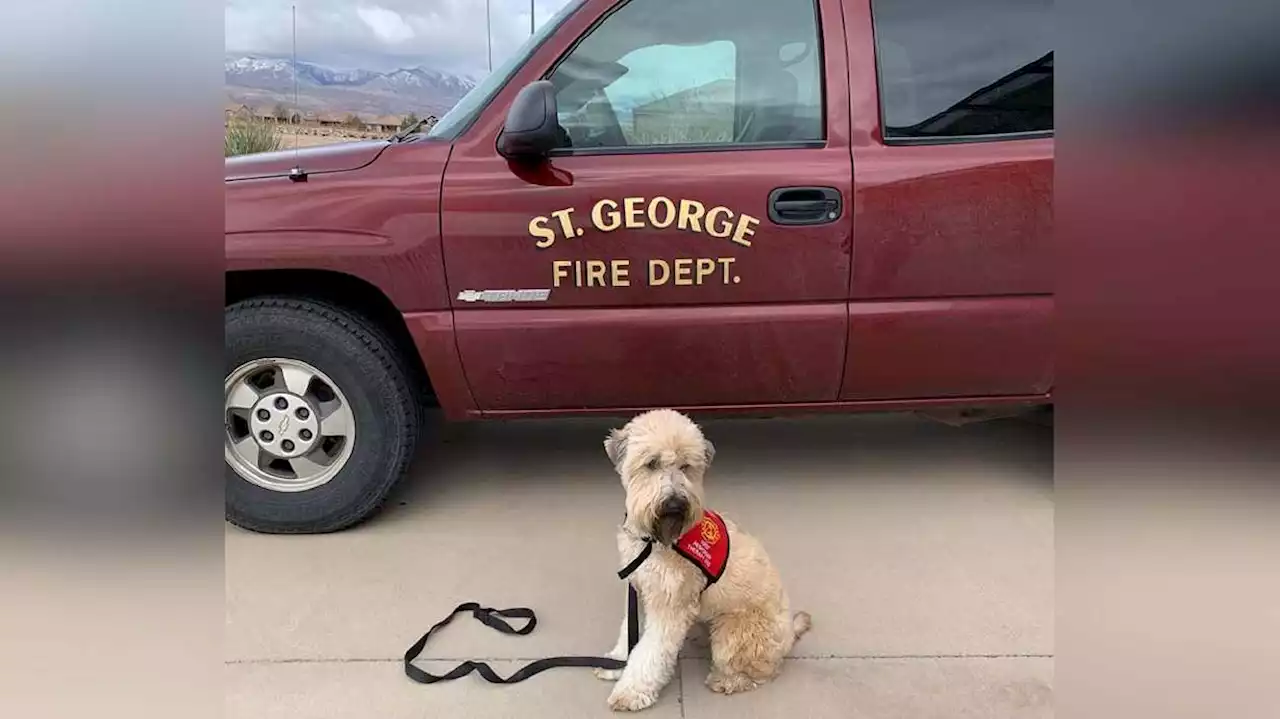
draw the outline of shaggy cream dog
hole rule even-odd
[[[777,676],[795,641],[810,628],[811,618],[805,611],[792,614],[782,580],[759,541],[725,518],[730,544],[729,559],[719,580],[711,585],[697,565],[674,550],[671,544],[702,520],[704,509],[703,476],[716,451],[695,423],[683,414],[670,410],[653,410],[635,417],[622,428],[613,430],[603,444],[626,489],[626,517],[616,537],[623,566],[640,554],[649,538],[653,540],[653,553],[628,578],[638,591],[642,619],[640,640],[629,658],[625,613],[617,642],[607,656],[627,662],[624,670],[595,670],[599,678],[617,681],[607,703],[615,711],[638,711],[653,705],[676,670],[678,653],[695,621],[705,623],[709,628],[712,664],[706,684],[714,691],[726,694],[751,690]]]

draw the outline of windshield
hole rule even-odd
[[[534,52],[585,0],[570,0],[502,63],[490,73],[434,124],[426,137],[453,139],[467,128],[492,97],[528,59]]]

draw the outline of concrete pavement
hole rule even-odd
[[[797,715],[811,717],[1051,717],[1053,632],[1053,502],[1051,429],[1013,421],[953,428],[902,414],[789,419],[703,421],[719,453],[707,480],[708,503],[762,538],[787,581],[795,608],[811,611],[815,621],[779,680],[754,692],[725,698],[703,687],[707,669],[705,636],[694,636],[683,653],[680,674],[646,716],[693,718]],[[540,615],[536,632],[510,638],[461,616],[428,646],[426,669],[443,670],[464,659],[486,658],[503,675],[543,655],[601,654],[613,644],[624,603],[612,536],[621,511],[622,490],[600,446],[604,433],[622,420],[594,419],[437,426],[410,476],[377,519],[334,535],[287,537],[256,535],[228,526],[226,537],[226,716],[247,719],[442,717],[606,717],[609,685],[584,669],[555,669],[514,686],[490,686],[476,676],[425,687],[403,677],[398,661],[407,646],[460,602],[472,600],[496,607],[529,606]]]

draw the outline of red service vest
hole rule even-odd
[[[675,551],[697,566],[706,576],[708,586],[716,582],[723,574],[726,567],[729,554],[729,534],[723,518],[711,510],[705,510],[702,519],[691,529],[679,538],[674,547]]]

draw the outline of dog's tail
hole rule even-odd
[[[812,628],[812,619],[810,613],[803,611],[797,611],[792,618],[792,626],[796,640],[799,639]]]

